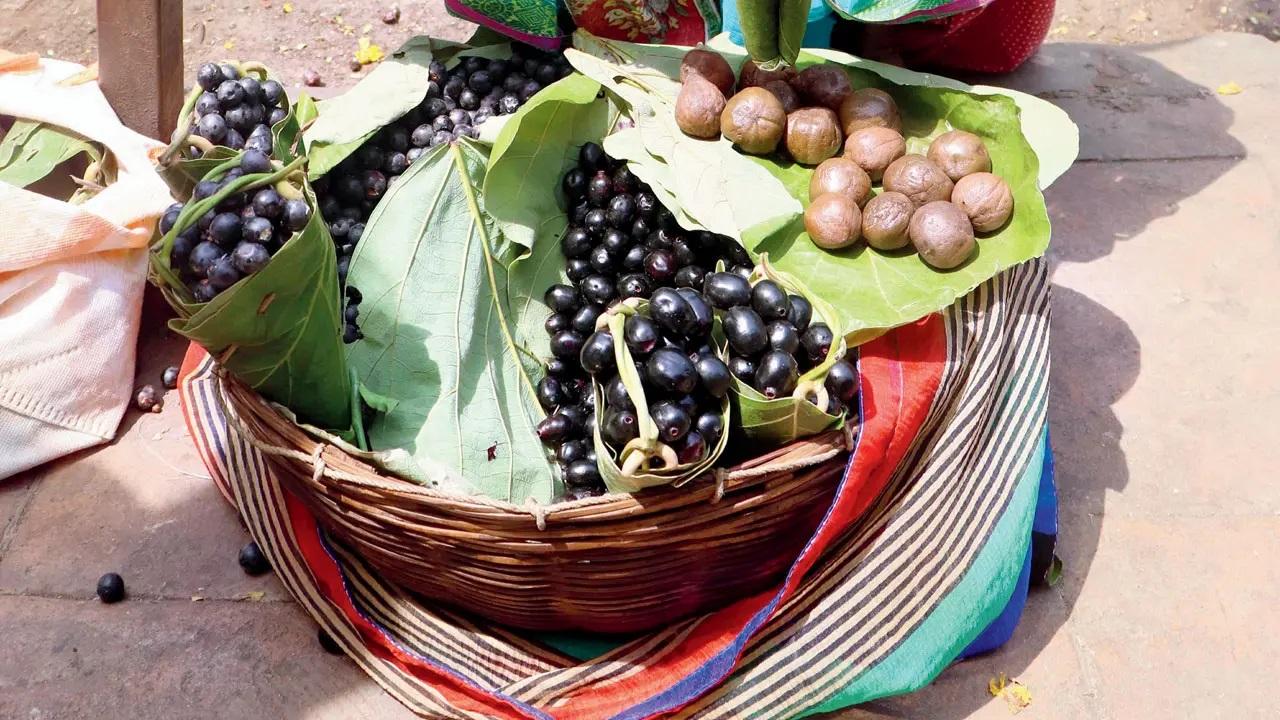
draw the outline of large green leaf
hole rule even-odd
[[[597,38],[580,30],[574,34],[575,48],[565,52],[575,68],[604,85],[626,103],[648,153],[670,167],[668,193],[675,206],[667,206],[680,218],[694,221],[691,229],[704,229],[735,238],[749,246],[779,230],[800,215],[801,208],[764,169],[736,150],[728,139],[702,140],[686,136],[675,123],[674,109],[679,87],[679,66],[687,47],[639,45]]]
[[[39,122],[17,119],[0,141],[0,181],[19,187],[26,187],[49,175],[61,164],[81,154],[88,155],[93,161],[101,160],[101,150],[80,136],[65,129]]]
[[[161,287],[180,316],[169,322],[172,330],[204,346],[229,371],[268,398],[290,408],[307,422],[344,433],[351,425],[351,385],[343,354],[341,307],[333,242],[319,213],[314,211],[306,227],[287,241],[262,271],[243,279],[207,303],[196,303],[168,263],[174,237],[229,193],[284,181],[302,192],[313,209],[317,202],[296,163],[273,174],[248,175],[234,181],[212,197],[187,206],[175,227],[151,248],[152,280]]]
[[[538,92],[504,125],[492,147],[490,166],[484,180],[484,207],[499,224],[508,239],[527,248],[533,247],[536,237],[558,236],[565,230],[567,222],[559,179],[565,171],[572,167],[581,143],[602,138],[610,124],[610,103],[597,97],[601,85],[590,78],[574,73]]]
[[[381,128],[402,116],[422,102],[426,93],[434,46],[431,37],[413,37],[380,63],[354,87],[341,95],[316,103],[317,116],[303,134],[309,160],[309,177],[316,178],[324,175]]]
[[[516,503],[531,497],[546,503],[555,495],[556,474],[534,431],[540,416],[533,381],[522,358],[530,354],[515,335],[520,314],[542,312],[528,297],[535,287],[539,297],[552,280],[539,279],[541,273],[560,272],[557,264],[508,258],[519,245],[499,243],[500,229],[480,204],[487,158],[480,144],[464,141],[435,147],[415,163],[388,192],[371,217],[350,267],[349,282],[363,293],[360,323],[364,339],[348,347],[348,359],[367,388],[394,401],[366,427],[373,450],[401,447],[409,451],[424,471],[416,479],[440,483]]]

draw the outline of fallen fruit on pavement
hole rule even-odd
[[[270,564],[263,554],[260,548],[256,542],[252,541],[241,549],[238,556],[238,562],[247,575],[254,576],[262,575],[271,570]]]
[[[176,387],[179,375],[179,368],[176,366],[170,366],[163,371],[162,378],[162,384],[167,389],[172,389]]]
[[[122,577],[116,573],[108,573],[101,576],[98,581],[96,591],[97,595],[102,602],[108,604],[114,603],[123,599],[125,595],[125,586]]]
[[[163,405],[163,401],[160,394],[153,385],[148,384],[142,386],[137,392],[135,398],[135,404],[137,408],[145,412],[160,412]]]

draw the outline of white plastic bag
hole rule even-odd
[[[136,343],[146,269],[146,248],[159,215],[172,201],[149,156],[162,146],[122,126],[95,82],[59,84],[85,70],[82,66],[57,60],[0,63],[0,114],[63,127],[107,148],[118,165],[118,180],[78,206],[0,182],[0,479],[77,450],[112,440],[132,392]],[[14,58],[0,51],[0,59]]]

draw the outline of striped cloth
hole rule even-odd
[[[381,579],[360,560],[326,538],[299,500],[281,488],[259,453],[227,424],[220,386],[209,359],[196,348],[187,356],[181,390],[190,433],[218,485],[236,507],[291,594],[370,676],[417,714],[434,718],[774,718],[801,717],[920,688],[965,651],[1002,612],[1022,583],[1043,464],[1048,380],[1049,297],[1045,261],[1038,260],[1010,269],[976,289],[945,312],[896,330],[860,349],[862,431],[831,509],[778,588],[621,644],[581,660],[536,639],[417,600]]]

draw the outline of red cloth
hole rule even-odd
[[[862,54],[914,68],[954,72],[1003,73],[1016,69],[1036,51],[1047,35],[1055,8],[1055,0],[995,0],[985,7],[944,18],[916,23],[867,27]]]

